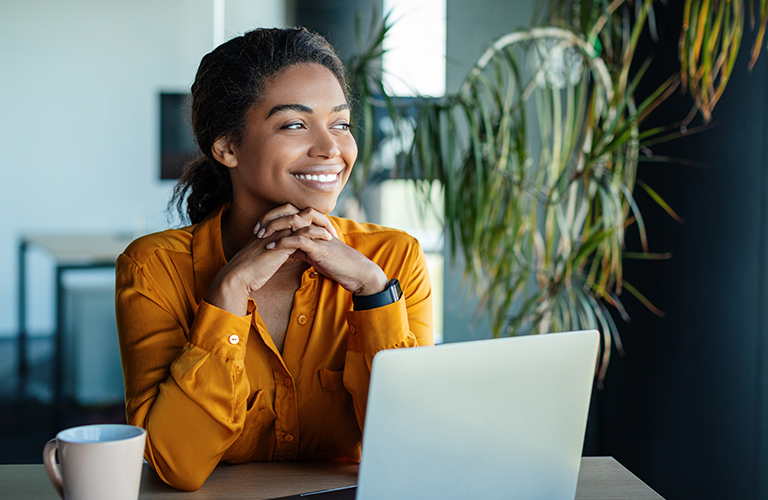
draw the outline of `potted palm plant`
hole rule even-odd
[[[489,315],[495,336],[589,328],[602,330],[604,343],[599,379],[605,375],[612,344],[622,347],[613,311],[626,318],[622,302],[627,293],[658,315],[664,314],[622,276],[622,263],[625,258],[657,259],[667,256],[648,252],[644,220],[632,194],[636,188],[644,191],[675,219],[680,218],[652,188],[638,179],[638,163],[649,155],[651,145],[697,131],[691,121],[699,114],[705,127],[727,83],[741,42],[748,6],[741,0],[686,0],[680,50],[681,69],[640,102],[634,97],[651,61],[637,61],[638,40],[645,29],[653,34],[655,23],[654,1],[551,0],[541,3],[539,18],[544,26],[512,32],[498,39],[477,61],[458,93],[420,100],[399,175],[411,179],[426,193],[433,182],[441,185],[445,234],[454,255],[461,254],[465,273]],[[371,109],[384,106],[395,121],[404,114],[382,85],[374,67],[390,22],[385,15],[364,52],[350,63],[351,84],[358,93],[364,125],[360,131],[370,131]],[[678,123],[648,129],[642,126],[651,112],[679,87],[692,95],[692,112]],[[372,135],[361,135],[361,166],[353,183],[358,196],[372,176]],[[768,0],[759,0],[759,30],[750,64],[758,57],[768,17]],[[626,231],[638,231],[642,248],[633,252],[625,250]]]

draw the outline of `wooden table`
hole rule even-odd
[[[221,464],[212,474],[201,489],[195,492],[182,492],[167,486],[145,463],[140,496],[141,500],[180,499],[252,500],[267,499],[312,491],[347,486],[356,484],[358,465],[348,463],[312,462],[274,462],[233,465]],[[605,499],[626,500],[664,499],[611,457],[584,457],[581,464],[576,499],[593,500]],[[42,465],[0,465],[0,499],[29,500],[57,500],[58,496],[49,482]]]

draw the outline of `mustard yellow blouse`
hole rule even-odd
[[[235,316],[203,301],[212,280],[225,263],[221,239],[221,209],[197,225],[145,236],[133,242],[117,260],[116,310],[126,394],[127,421],[148,430],[145,458],[166,483],[183,490],[197,490],[221,460],[234,463],[252,461],[329,459],[340,456],[359,460],[372,357],[381,349],[433,344],[431,290],[425,257],[417,241],[402,231],[330,217],[340,239],[378,264],[389,278],[399,278],[404,296],[396,303],[367,311],[353,311],[350,292],[310,268],[303,274],[300,288],[296,292],[282,355],[278,352],[252,300],[245,317]]]

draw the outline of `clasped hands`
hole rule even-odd
[[[274,276],[283,265],[292,260],[301,260],[311,265],[320,274],[339,283],[344,289],[356,295],[370,295],[383,291],[388,279],[379,266],[353,248],[341,241],[327,216],[312,208],[300,210],[289,203],[267,212],[258,222],[253,231],[255,236],[220,270],[210,288],[206,301],[238,315],[244,315],[247,307],[247,300],[251,293],[260,289]]]

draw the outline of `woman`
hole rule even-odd
[[[423,253],[415,239],[400,231],[328,216],[353,167],[358,151],[349,129],[350,113],[343,67],[330,45],[321,37],[302,29],[259,29],[225,43],[203,58],[192,88],[192,120],[196,140],[205,156],[190,165],[175,191],[180,209],[185,198],[192,226],[146,236],[132,243],[117,260],[117,318],[126,391],[127,422],[148,429],[146,459],[164,481],[179,489],[197,490],[220,461],[317,460],[344,456],[358,461],[372,358],[378,350],[432,344],[431,290]]]

